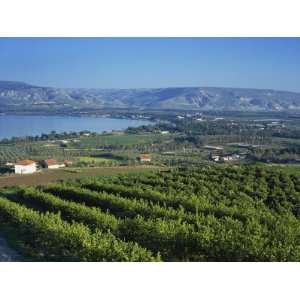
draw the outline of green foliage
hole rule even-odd
[[[300,261],[300,176],[298,170],[291,168],[269,168],[262,166],[217,166],[191,169],[181,169],[156,173],[133,174],[87,179],[43,186],[38,189],[28,188],[4,190],[2,194],[10,200],[1,200],[7,205],[17,201],[19,209],[26,209],[20,205],[25,205],[30,213],[41,218],[56,218],[68,226],[89,232],[81,235],[108,237],[125,247],[137,247],[140,257],[115,258],[108,255],[97,259],[86,254],[80,259],[76,251],[77,260],[143,260],[154,259],[152,253],[159,253],[163,261]],[[45,257],[46,261],[51,259],[50,251],[57,260],[69,260],[65,254],[59,258],[55,249],[49,248],[49,252]],[[25,241],[30,245],[29,238],[33,232],[27,229],[23,237],[29,237]],[[61,252],[67,245],[61,238],[59,248]],[[4,218],[11,225],[16,224],[9,218]],[[33,253],[41,253],[37,246]],[[50,236],[54,239],[57,232]],[[5,208],[1,215],[6,215]],[[59,213],[59,217],[53,213]],[[78,244],[77,248],[83,247]]]
[[[88,228],[81,224],[74,223],[70,224],[62,220],[59,215],[48,213],[42,214],[9,201],[0,197],[0,211],[1,221],[12,227],[17,233],[19,237],[28,247],[32,260],[61,261],[151,261],[158,259],[153,257],[150,252],[133,243],[126,243],[117,239],[114,235],[97,231],[93,233]]]
[[[37,190],[33,188],[19,188],[15,194],[9,196],[11,200],[38,210],[45,212],[50,211],[56,213],[60,213],[62,217],[70,222],[74,221],[88,225],[93,229],[98,229],[102,231],[108,232],[112,231],[113,232],[117,231],[118,221],[115,217],[110,214],[103,212],[97,208],[90,208],[73,202],[65,201],[61,199],[50,194],[44,193]]]

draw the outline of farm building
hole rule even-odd
[[[233,155],[225,155],[221,157],[221,160],[224,161],[232,161],[240,159],[240,155],[236,154],[231,154]]]
[[[139,160],[142,162],[151,162],[151,156],[148,154],[144,154],[139,156]]]
[[[65,166],[68,166],[66,167],[71,166],[73,165],[73,162],[69,160],[65,160],[64,162]]]
[[[114,135],[124,135],[125,134],[124,131],[122,131],[112,130],[111,134]]]
[[[52,169],[56,169],[60,168],[65,167],[65,164],[64,163],[60,163],[58,162],[54,159],[48,159],[43,161],[43,165],[45,168]]]
[[[216,162],[220,161],[220,156],[218,155],[212,155],[214,154],[210,155],[210,159]]]
[[[35,162],[31,160],[18,160],[15,164],[14,169],[16,174],[28,174],[35,173],[37,169],[36,166],[36,162]]]

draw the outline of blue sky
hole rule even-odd
[[[267,88],[296,91],[300,92],[300,38],[0,38],[0,80],[16,80],[38,85],[60,87],[130,88],[186,86],[213,86],[234,87]]]

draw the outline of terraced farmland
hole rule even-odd
[[[120,175],[82,179],[36,187],[18,187],[2,189],[0,200],[0,221],[7,235],[13,235],[19,244],[19,251],[25,259],[37,261],[229,261],[300,261],[300,181],[299,172],[289,170],[260,167],[228,167],[199,168],[192,170],[177,170],[139,174]]]

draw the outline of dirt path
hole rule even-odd
[[[162,170],[167,168],[152,166],[119,166],[117,167],[98,167],[82,168],[74,169],[70,168],[54,170],[46,170],[32,174],[23,175],[13,174],[6,176],[0,176],[0,188],[5,187],[11,186],[28,185],[41,185],[60,180],[72,179],[98,176],[124,174],[129,173],[142,172],[153,170]]]
[[[22,261],[22,259],[20,255],[15,251],[8,246],[4,238],[0,236],[0,262],[7,262],[18,261]]]

